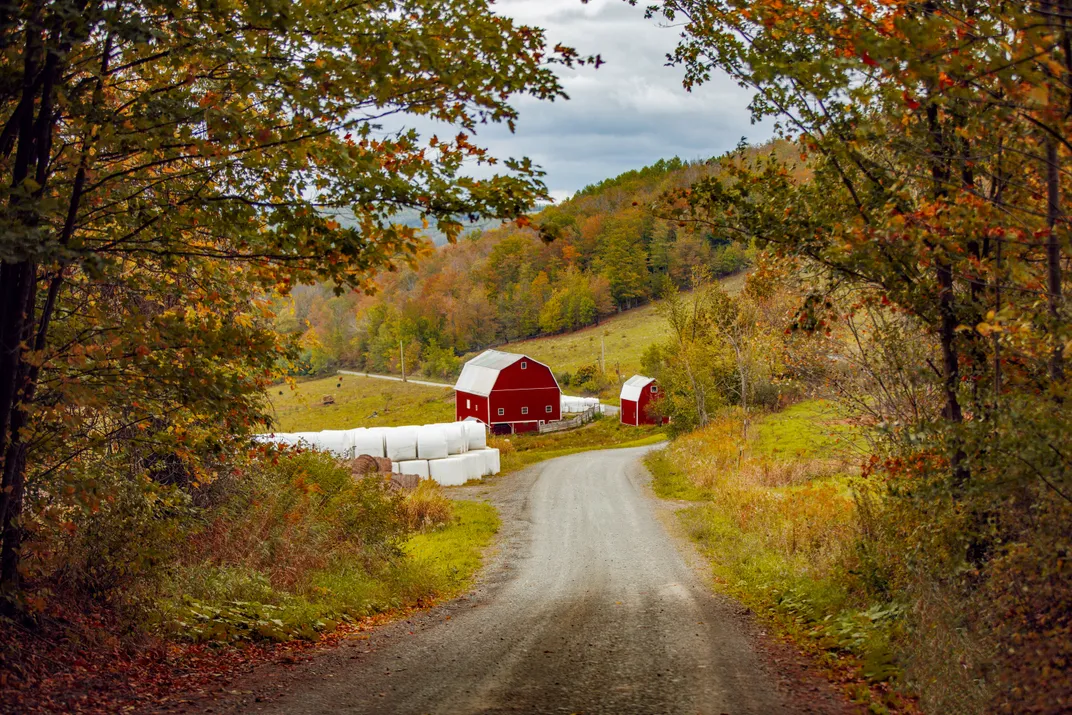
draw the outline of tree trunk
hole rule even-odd
[[[30,368],[25,361],[25,349],[32,343],[36,296],[36,266],[30,262],[16,265],[20,279],[16,301],[5,303],[5,329],[3,386],[5,391],[2,415],[5,429],[2,435],[3,448],[0,484],[0,595],[4,596],[0,601],[6,610],[10,610],[11,598],[19,589],[18,567],[22,533],[20,522],[25,484],[25,432],[27,417],[25,399],[28,391],[32,396]],[[13,388],[9,396],[5,390]]]
[[[1057,144],[1052,138],[1048,138],[1046,144],[1047,202],[1047,224],[1049,231],[1047,242],[1047,287],[1050,330],[1053,341],[1048,369],[1050,379],[1054,382],[1062,381],[1064,375],[1063,360],[1063,350],[1060,337],[1062,288],[1061,254],[1058,223],[1061,217],[1060,200],[1060,169]]]

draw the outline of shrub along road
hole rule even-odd
[[[709,592],[656,516],[661,508],[647,489],[648,474],[639,461],[650,447],[585,452],[558,458],[469,490],[468,498],[489,498],[500,510],[504,524],[497,551],[477,589],[469,596],[395,624],[295,666],[267,666],[229,688],[224,702],[211,703],[215,709],[280,713],[493,713],[497,712],[698,713],[846,712],[832,691],[807,674],[787,676],[792,668],[772,666],[772,650],[784,659],[787,654],[761,636],[739,606]]]

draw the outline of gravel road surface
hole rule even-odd
[[[479,586],[471,595],[388,627],[282,673],[277,665],[234,685],[233,698],[213,704],[215,711],[287,713],[728,713],[825,712],[828,708],[798,707],[756,647],[755,631],[737,605],[710,592],[697,576],[656,514],[660,510],[646,485],[649,478],[639,461],[648,447],[583,453],[544,462],[465,496],[490,499],[500,509],[505,526]]]

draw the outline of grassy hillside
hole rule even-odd
[[[288,385],[280,385],[273,388],[269,396],[275,409],[277,430],[288,432],[380,426],[389,426],[454,421],[454,392],[450,389],[347,375],[327,378],[298,383],[294,388]],[[335,405],[322,405],[324,395],[334,395]]]
[[[615,315],[594,326],[570,333],[531,339],[508,344],[498,349],[508,352],[523,353],[549,365],[555,373],[574,372],[581,366],[598,363],[601,349],[600,336],[604,338],[607,372],[613,376],[616,368],[620,369],[623,381],[640,372],[642,354],[649,345],[665,338],[666,328],[664,320],[659,316],[654,303]],[[746,273],[740,273],[721,280],[722,287],[732,294],[738,293],[743,287]]]

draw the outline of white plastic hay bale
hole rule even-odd
[[[295,440],[293,444],[309,449],[320,449],[320,432],[300,432],[291,434]]]
[[[432,424],[417,428],[417,457],[424,460],[446,458],[449,454],[447,437],[443,425]]]
[[[429,461],[424,459],[420,459],[400,462],[394,472],[409,475],[416,475],[426,479],[430,476]]]
[[[495,475],[499,474],[501,465],[500,462],[500,451],[496,448],[489,448],[479,451],[485,462],[484,475]]]
[[[298,444],[298,439],[296,435],[291,433],[272,433],[270,434],[262,434],[254,436],[254,440],[259,443],[266,444],[273,444],[283,446],[292,446]]]
[[[417,437],[418,431],[416,427],[405,426],[387,429],[385,436],[386,457],[399,462],[417,459]]]
[[[326,430],[319,433],[318,441],[320,449],[330,452],[340,458],[348,459],[353,457],[353,441],[352,430]]]
[[[442,459],[428,461],[429,476],[440,485],[447,486],[455,486],[464,484],[467,480],[467,469],[463,459],[459,454]]]
[[[448,452],[451,456],[461,454],[466,451],[467,445],[467,437],[463,423],[457,422],[442,425],[447,442]]]
[[[392,469],[392,473],[398,474],[401,473],[400,470],[400,463],[395,461],[391,461]]]
[[[351,438],[353,445],[354,457],[364,455],[383,458],[385,456],[383,429],[378,428],[367,429],[365,428],[358,428],[351,431]]]
[[[468,450],[478,450],[486,448],[487,444],[487,433],[484,424],[480,422],[470,420],[461,423],[467,435],[467,446]]]
[[[461,455],[466,467],[467,479],[481,479],[484,474],[485,466],[485,461],[483,455],[478,451],[471,451]]]

